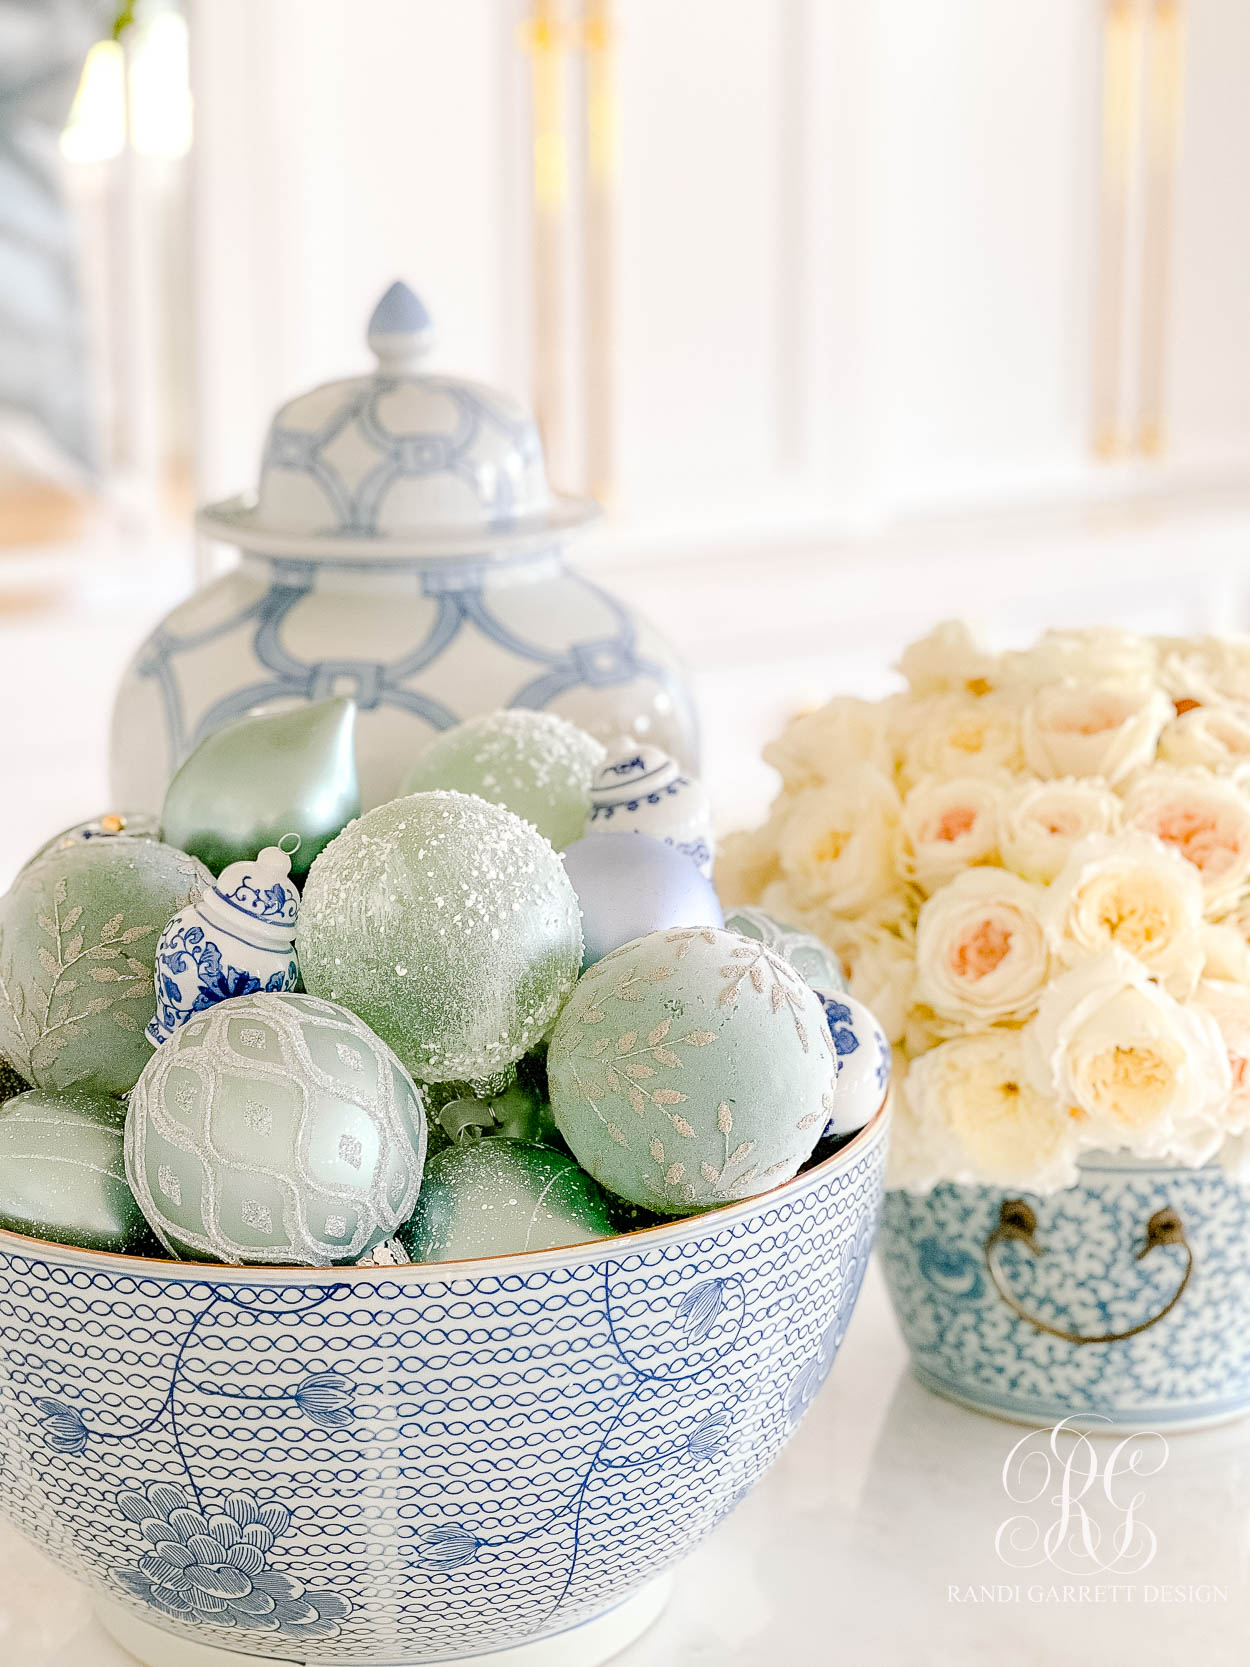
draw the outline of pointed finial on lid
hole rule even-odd
[[[395,281],[381,298],[370,319],[367,336],[368,345],[377,356],[379,373],[400,374],[413,371],[418,361],[429,349],[432,339],[432,322],[424,305],[412,289],[401,281]]]

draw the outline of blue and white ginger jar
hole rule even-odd
[[[1163,1430],[1220,1422],[1250,1412],[1250,1188],[1217,1164],[1188,1170],[1117,1154],[1088,1154],[1082,1161],[1079,1185],[1042,1196],[981,1186],[942,1184],[923,1196],[892,1190],[887,1196],[878,1244],[891,1296],[920,1381],[942,1395],[987,1413],[1044,1427],[1063,1419],[1103,1431]]]
[[[155,958],[156,1012],[145,1033],[154,1047],[164,1042],[193,1015],[225,999],[260,992],[292,992],[298,984],[298,967],[294,947],[299,898],[290,876],[290,856],[275,845],[262,850],[255,859],[237,862],[225,868],[212,890],[203,893],[175,915],[161,934]]]
[[[111,771],[118,802],[158,812],[174,770],[204,737],[243,714],[346,695],[357,703],[357,765],[364,808],[395,798],[424,741],[471,716],[506,706],[553,711],[606,741],[644,734],[691,768],[698,766],[694,711],[674,654],[659,634],[610,593],[565,567],[564,542],[599,513],[595,504],[551,491],[535,420],[519,401],[488,386],[420,369],[431,334],[427,311],[410,288],[396,283],[375,309],[367,337],[378,362],[373,372],[316,388],[281,407],[269,429],[257,491],[204,508],[198,520],[202,531],[241,550],[240,565],[176,608],[143,643],[124,676],[114,712]]]

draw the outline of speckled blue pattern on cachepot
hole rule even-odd
[[[1091,1420],[1100,1427],[1169,1427],[1222,1420],[1250,1411],[1250,1190],[1215,1165],[1193,1171],[1097,1154],[1083,1163],[1081,1185],[1045,1197],[985,1187],[941,1185],[924,1197],[893,1190],[887,1195],[879,1243],[889,1288],[918,1375],[928,1386],[980,1409],[1040,1425],[1066,1417]],[[1159,1210],[1176,1211],[1194,1262],[1180,1300],[1155,1323],[1124,1340],[1078,1344],[1056,1337],[1013,1313],[993,1283],[984,1250],[1006,1200],[1023,1199],[1035,1214],[1038,1256],[1019,1240],[1000,1244],[995,1253],[1002,1280],[1021,1306],[1057,1329],[1088,1336],[1125,1332],[1164,1310],[1177,1292],[1188,1262],[1183,1245],[1162,1243],[1142,1257],[1148,1222]]]
[[[837,1155],[770,1194],[709,1214],[586,1247],[478,1262],[395,1269],[210,1269],[97,1255],[0,1234],[0,1504],[23,1532],[102,1595],[186,1639],[287,1661],[409,1663],[443,1660],[554,1634],[610,1609],[686,1554],[739,1501],[773,1460],[832,1365],[859,1291],[880,1203],[886,1132],[882,1117]]]

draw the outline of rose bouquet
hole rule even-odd
[[[839,953],[854,992],[878,1014],[896,1051],[893,1185],[921,1192],[940,1181],[1051,1190],[1074,1185],[1082,1152],[1112,1150],[1191,1167],[1219,1158],[1242,1173],[1250,1102],[1250,640],[1151,639],[1113,630],[1050,631],[1030,650],[991,654],[954,622],[907,648],[900,665],[908,689],[878,703],[843,697],[796,719],[764,753],[783,781],[765,826],[727,839],[717,873],[726,904],[748,902],[817,933]]]

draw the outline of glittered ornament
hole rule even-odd
[[[689,859],[674,848],[643,834],[598,834],[577,840],[562,852],[565,869],[578,897],[585,943],[584,966],[590,966],[615,949],[650,932],[669,927],[722,925],[723,915],[714,888]]]
[[[454,791],[412,795],[372,810],[338,837],[315,864],[304,889],[296,943],[302,976],[308,990],[348,1006],[384,1038],[419,1080],[462,1081],[491,1075],[510,1065],[543,1038],[576,980],[581,957],[581,933],[576,899],[557,854],[543,837],[509,810]]]
[[[389,1048],[354,1015],[331,1003],[300,994],[257,994],[227,1000],[193,1017],[156,1051],[130,1097],[126,1134],[126,1171],[144,1214],[166,1247],[178,1257],[235,1263],[323,1265],[355,1262],[392,1235],[413,1210],[421,1179],[427,1136],[420,1092]]]
[[[596,773],[590,790],[590,814],[585,825],[585,834],[641,832],[676,848],[692,860],[704,876],[711,879],[714,857],[710,800],[700,781],[684,773],[674,759],[655,746],[640,744],[612,752]]]
[[[516,708],[487,713],[444,732],[428,744],[408,778],[406,792],[449,789],[477,795],[490,802],[502,805],[535,826],[557,849],[580,837],[590,804],[590,788],[595,771],[605,754],[601,743],[555,714]]]
[[[725,914],[725,928],[761,942],[788,960],[812,987],[819,990],[845,990],[847,986],[840,962],[832,950],[812,933],[780,921],[756,906],[742,905]]]
[[[399,1235],[413,1262],[443,1262],[550,1249],[610,1237],[614,1231],[606,1199],[597,1184],[568,1156],[536,1144],[503,1138],[450,1146],[431,1158],[413,1217]]]
[[[838,1074],[831,1116],[823,1132],[825,1137],[848,1135],[863,1127],[879,1110],[885,1099],[891,1073],[892,1051],[877,1019],[866,1006],[845,992],[820,992],[837,1058]]]
[[[262,847],[279,844],[287,833],[298,836],[299,844],[292,858],[292,872],[297,880],[306,874],[315,858],[360,810],[354,746],[356,707],[351,699],[335,698],[302,705],[294,710],[243,717],[208,736],[183,763],[168,787],[160,819],[165,840],[197,855],[216,873],[235,861],[252,859]]]
[[[692,929],[652,933],[605,958],[583,976],[555,1026],[548,1053],[549,1084],[556,1123],[576,1158],[603,1186],[631,1202],[662,1214],[688,1213],[764,1191],[795,1175],[833,1113],[836,1062],[821,1000],[790,964],[756,941],[723,931]]]
[[[169,919],[213,880],[200,862],[168,844],[121,836],[82,842],[51,852],[23,872],[0,902],[0,1053],[33,1085],[53,1089],[80,1083],[117,1095],[131,1088],[151,1054],[143,1031],[155,1012],[154,965],[158,937]]]
[[[46,842],[29,860],[26,866],[30,866],[52,851],[59,850],[94,839],[116,838],[120,836],[156,840],[161,836],[157,817],[145,812],[110,812],[72,826],[62,831]]]
[[[8,1100],[0,1110],[0,1227],[37,1238],[96,1250],[158,1256],[162,1254],[128,1185],[124,1161],[125,1110],[118,1100],[79,1086],[58,1091],[34,1089]]]
[[[153,1047],[162,1044],[195,1013],[223,1000],[260,991],[271,993],[294,990],[299,980],[294,948],[298,895],[290,878],[291,859],[287,851],[277,846],[264,848],[254,859],[228,865],[214,885],[176,914],[163,931],[156,950],[155,987],[158,1008],[145,1033]]]

